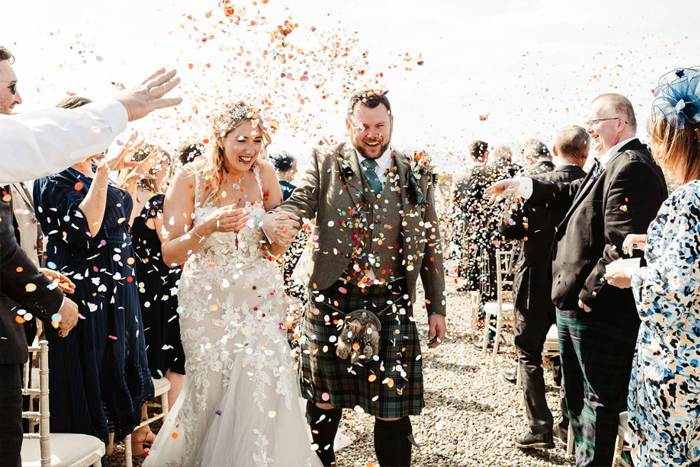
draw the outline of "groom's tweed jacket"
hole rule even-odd
[[[342,143],[334,147],[317,148],[312,151],[309,167],[299,185],[290,198],[281,205],[282,209],[308,219],[317,218],[313,236],[314,246],[312,255],[313,269],[309,282],[311,290],[324,290],[333,285],[350,265],[357,243],[353,236],[358,233],[359,212],[365,208],[367,197],[363,193],[362,172],[359,166],[355,150],[350,144]],[[434,203],[435,177],[430,173],[419,175],[413,174],[425,202],[419,204],[409,182],[410,162],[407,157],[396,150],[393,156],[398,176],[401,206],[386,206],[398,210],[402,223],[390,227],[401,230],[401,242],[398,252],[402,257],[400,261],[404,271],[395,271],[396,276],[405,275],[412,303],[415,299],[416,284],[419,274],[424,285],[427,312],[445,315],[446,311],[444,292],[445,288],[442,247],[437,216]],[[386,223],[375,217],[369,226],[370,230]],[[374,214],[381,216],[382,207]]]

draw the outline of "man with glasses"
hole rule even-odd
[[[487,190],[491,198],[510,195],[527,199],[530,206],[555,209],[570,206],[555,234],[551,256],[552,300],[556,307],[566,402],[575,440],[577,466],[610,465],[613,457],[619,413],[626,410],[626,399],[639,322],[631,289],[617,289],[604,281],[605,267],[622,256],[622,243],[628,234],[644,232],[667,196],[666,180],[645,145],[635,138],[636,122],[632,106],[628,99],[618,94],[603,94],[593,101],[586,124],[593,148],[600,156],[586,177],[570,183],[548,183],[528,178],[518,178],[499,182]]]
[[[23,103],[17,88],[17,78],[12,66],[14,59],[13,55],[4,47],[0,47],[0,114],[10,115],[15,105]]]

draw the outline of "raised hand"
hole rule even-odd
[[[489,203],[493,203],[499,200],[516,193],[520,186],[520,182],[516,179],[508,179],[497,182],[497,183],[486,188],[484,195],[489,201]]]
[[[174,69],[166,73],[165,68],[161,68],[149,77],[138,86],[129,90],[124,90],[117,93],[114,98],[124,106],[127,112],[129,121],[133,121],[142,118],[155,110],[176,105],[182,102],[182,98],[178,97],[164,98],[164,96],[180,83],[180,78],[175,76],[177,72]]]
[[[118,171],[127,168],[137,167],[140,163],[129,160],[127,160],[127,156],[130,156],[144,144],[143,140],[137,142],[138,138],[138,132],[134,132],[122,149],[116,156],[106,159],[99,165],[97,170]]]
[[[199,235],[209,235],[214,232],[238,232],[245,226],[249,218],[249,211],[245,208],[238,208],[234,205],[230,205],[218,209],[212,213],[202,222],[202,226],[197,231]]]

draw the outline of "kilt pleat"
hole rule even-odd
[[[392,282],[386,287],[368,287],[364,289],[340,280],[327,290],[312,291],[302,322],[300,381],[304,397],[316,403],[329,403],[335,408],[360,409],[379,418],[399,418],[410,415],[418,415],[424,406],[422,368],[422,358],[418,333],[410,305],[406,305],[408,297],[404,280]],[[345,315],[357,309],[366,309],[375,313],[384,312],[378,315],[382,326],[380,335],[381,347],[378,355],[368,361],[359,360],[354,366],[349,360],[341,359],[335,354]],[[397,303],[396,307],[386,309],[389,301]]]

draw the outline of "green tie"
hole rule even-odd
[[[368,159],[364,159],[361,163],[362,169],[366,177],[366,179],[372,191],[375,195],[379,195],[382,191],[382,185],[379,180],[375,170],[378,164],[375,160]]]

